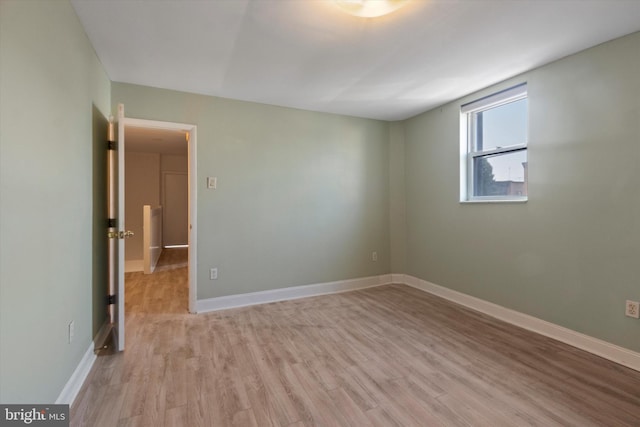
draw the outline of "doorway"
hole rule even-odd
[[[125,244],[125,271],[143,275],[142,255],[149,243],[145,238],[143,211],[144,206],[160,213],[160,220],[155,228],[160,235],[160,248],[158,261],[164,266],[157,271],[165,271],[173,267],[182,269],[186,268],[186,278],[179,282],[188,282],[188,292],[181,293],[179,305],[190,312],[195,312],[196,288],[196,184],[195,179],[196,167],[196,126],[187,124],[124,118],[124,143],[120,148],[125,152],[124,171],[125,226],[135,233]],[[172,265],[177,261],[175,252],[179,253],[180,265]],[[165,203],[171,203],[167,212]]]

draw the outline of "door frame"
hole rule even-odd
[[[188,132],[188,169],[187,173],[188,179],[188,214],[189,222],[188,243],[189,247],[188,251],[188,269],[189,297],[188,308],[190,313],[196,313],[197,285],[197,273],[196,269],[197,251],[197,126],[192,124],[158,121],[125,117],[122,120],[126,132],[127,127],[180,131]]]

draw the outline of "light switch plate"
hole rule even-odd
[[[207,188],[210,189],[216,189],[217,187],[217,177],[207,177]]]

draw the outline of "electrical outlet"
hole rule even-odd
[[[71,321],[68,326],[68,341],[70,345],[73,341],[75,332],[75,325],[74,321]]]
[[[216,268],[211,268],[210,271],[210,280],[214,280],[218,279],[218,269]]]
[[[373,262],[377,262],[378,258],[378,255],[376,251],[374,251],[373,253],[372,251],[372,255],[371,258]]]
[[[629,317],[636,318],[636,319],[640,318],[640,303],[636,301],[632,301],[628,300],[626,301],[625,310],[625,315]]]

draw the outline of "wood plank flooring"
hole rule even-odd
[[[640,426],[640,373],[552,340],[496,320],[403,285],[390,285],[358,291],[196,315],[187,314],[187,269],[179,268],[145,276],[137,272],[127,276],[127,351],[98,358],[71,411],[71,426],[108,426],[432,426]]]
[[[155,272],[159,272],[183,267],[187,267],[188,259],[188,248],[164,248],[156,266]]]

